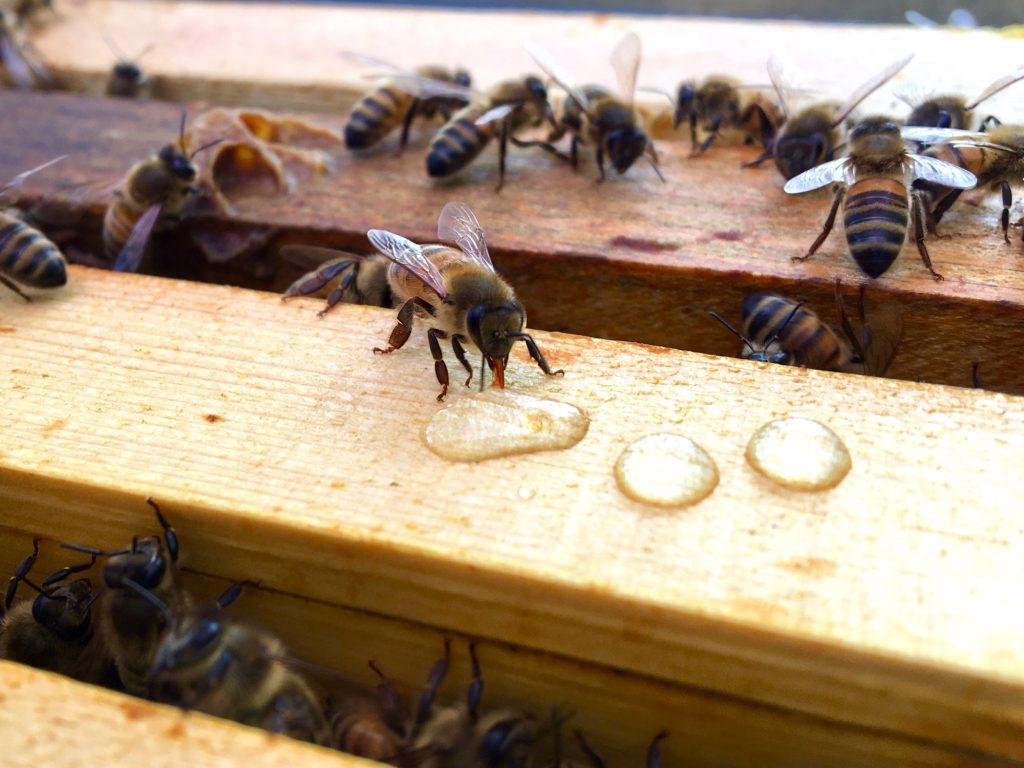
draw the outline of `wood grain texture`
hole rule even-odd
[[[1018,644],[1024,613],[1020,592],[1005,588],[1024,577],[1019,556],[1023,401],[999,394],[773,367],[642,346],[537,332],[538,344],[567,377],[548,381],[517,352],[508,372],[509,387],[578,405],[592,417],[589,434],[573,450],[464,465],[449,464],[428,453],[418,434],[438,407],[430,357],[418,332],[404,350],[385,359],[371,355],[394,324],[390,311],[348,306],[319,321],[309,300],[282,305],[274,295],[74,268],[68,289],[30,305],[0,296],[3,410],[0,414],[0,503],[7,528],[27,533],[112,547],[151,523],[142,499],[151,493],[172,511],[193,569],[230,580],[258,575],[268,588],[446,630],[517,645],[916,743],[988,759],[1023,762],[1024,661]],[[679,430],[709,450],[721,472],[719,488],[696,508],[668,515],[629,501],[615,487],[611,466],[630,439],[662,430]],[[790,412],[827,422],[851,448],[854,469],[836,490],[817,494],[783,492],[758,476],[744,463],[743,448],[757,425]]]
[[[776,290],[801,299],[834,323],[833,280],[838,277],[851,287],[863,281],[838,230],[810,263],[794,264],[789,258],[803,253],[818,232],[829,205],[828,194],[787,197],[774,170],[743,171],[737,166],[754,155],[753,149],[722,148],[703,158],[691,160],[683,143],[666,143],[662,153],[668,183],[662,184],[643,165],[604,185],[595,185],[592,165],[577,174],[539,152],[512,154],[509,185],[499,196],[492,192],[496,162],[490,153],[451,183],[435,184],[425,175],[419,150],[395,159],[387,151],[370,157],[336,156],[336,174],[303,185],[291,196],[242,198],[230,218],[236,227],[271,226],[278,234],[268,251],[221,265],[208,265],[196,253],[182,260],[179,241],[163,258],[161,270],[167,274],[281,290],[302,270],[275,257],[277,243],[300,241],[366,250],[365,230],[379,226],[423,242],[434,241],[437,215],[447,200],[463,200],[473,206],[486,230],[494,260],[525,301],[533,327],[730,355],[739,351],[736,340],[706,316],[712,308],[737,322],[742,296],[757,290]],[[996,231],[998,209],[990,202],[978,208],[957,207],[942,221],[949,238],[929,242],[934,262],[947,279],[939,284],[930,278],[912,249],[906,249],[886,275],[869,283],[868,304],[898,304],[905,323],[905,339],[890,374],[894,377],[970,386],[970,364],[978,361],[986,388],[1024,393],[1024,371],[1009,351],[1024,346],[1024,254],[1019,240],[1006,246]],[[0,106],[10,118],[0,125],[0,177],[6,178],[63,152],[73,152],[56,173],[38,175],[27,184],[26,200],[46,196],[69,199],[92,214],[84,226],[93,241],[99,234],[98,216],[109,197],[99,190],[116,183],[133,160],[147,156],[173,136],[180,113],[173,105],[124,103],[73,96],[1,94]],[[191,224],[218,227],[217,218]]]

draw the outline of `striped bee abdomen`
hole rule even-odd
[[[40,232],[15,218],[0,213],[0,272],[21,284],[37,288],[52,288],[63,286],[67,281],[67,272],[64,258],[58,247]]]
[[[837,370],[850,361],[851,353],[847,345],[811,310],[788,298],[776,294],[762,293],[749,296],[743,301],[742,312],[744,334],[757,345],[766,346],[774,339],[782,350],[790,356],[790,364],[821,370]]]
[[[103,227],[103,235],[104,253],[108,259],[115,260],[128,240],[141,215],[134,212],[133,208],[120,198],[109,205],[105,213]]]
[[[481,126],[476,125],[475,121],[485,110],[469,109],[459,112],[439,131],[430,144],[427,160],[428,174],[432,177],[441,177],[453,174],[468,165],[483,149],[493,136],[495,122]]]
[[[414,97],[392,85],[386,85],[366,94],[353,108],[345,128],[345,146],[350,149],[365,149],[379,142],[402,122],[412,103]]]
[[[888,269],[901,251],[907,235],[909,217],[907,189],[901,181],[887,178],[871,178],[856,183],[850,187],[844,208],[845,233],[850,253],[864,272],[872,277],[878,277]]]

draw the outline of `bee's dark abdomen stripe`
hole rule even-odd
[[[888,179],[872,179],[855,185],[846,202],[844,217],[847,242],[852,256],[866,273],[874,278],[880,275],[893,263],[901,250],[906,237],[909,219],[906,189],[896,181]],[[870,185],[868,189],[860,192],[855,191],[862,184]]]
[[[431,176],[443,176],[460,170],[478,155],[493,135],[488,127],[477,126],[472,120],[464,117],[454,119],[446,125],[434,139],[431,144],[427,162],[428,172]]]
[[[11,220],[0,229],[0,266],[5,271],[10,272],[28,244],[22,236],[27,228],[21,221]]]
[[[20,221],[0,219],[0,270],[22,284],[37,287],[55,287],[66,283],[66,272],[64,259],[58,248],[41,233]]]
[[[120,251],[128,240],[139,217],[124,203],[118,201],[109,207],[105,215],[103,236],[105,253],[108,259],[116,259]]]

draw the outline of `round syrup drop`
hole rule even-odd
[[[657,433],[640,438],[625,448],[615,465],[615,475],[620,490],[635,501],[662,507],[680,507],[692,505],[706,498],[718,484],[719,476],[716,464],[706,451],[687,437],[670,433]]]
[[[752,467],[767,478],[785,487],[797,490],[815,491],[833,488],[841,482],[852,466],[849,451],[839,436],[825,425],[806,417],[784,417],[767,423],[755,432],[746,449],[746,458]]]

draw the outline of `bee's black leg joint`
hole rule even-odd
[[[1001,226],[1004,236],[1004,240],[1008,245],[1010,242],[1008,235],[1010,209],[1012,205],[1012,189],[1007,181],[1001,182],[1002,202],[1003,206],[1001,216]]]
[[[509,132],[508,129],[508,120],[504,119],[501,124],[499,143],[499,180],[495,192],[500,192],[504,183],[506,163],[507,149]]]
[[[418,112],[420,105],[420,99],[414,98],[403,120],[402,129],[399,142],[399,147],[395,154],[398,155],[402,153],[407,145],[410,128]]]
[[[451,339],[453,350],[458,360],[467,372],[468,376],[464,385],[469,386],[473,377],[473,370],[466,357],[465,351],[462,342],[466,341],[465,337],[459,334],[454,334]]]
[[[440,346],[439,339],[448,337],[448,333],[436,328],[430,328],[427,333],[429,348],[434,361],[435,373],[438,381],[442,386],[442,390],[437,399],[441,401],[447,393],[449,382],[449,375],[447,367],[443,359],[442,351]]]
[[[926,268],[936,280],[945,279],[933,269],[925,241],[927,233],[927,212],[924,200],[924,193],[919,190],[911,190],[911,211],[914,229],[915,242],[921,258]]]
[[[606,177],[604,166],[604,153],[603,148],[599,143],[596,149],[596,159],[599,170],[599,177],[596,182],[598,183],[604,182]]]
[[[533,339],[529,334],[524,333],[516,336],[523,340],[526,345],[531,358],[535,361],[545,374],[551,376],[556,375],[560,375],[564,376],[564,370],[552,371],[543,354]]]
[[[0,276],[0,282],[21,297],[27,302],[31,302],[31,298],[23,292],[20,289],[14,282],[1,275]]]
[[[825,241],[833,228],[838,211],[845,195],[845,187],[838,185],[835,192],[833,202],[828,215],[824,224],[823,229],[804,256],[800,257],[792,257],[792,261],[804,261],[810,258]]]
[[[393,329],[389,337],[387,349],[374,348],[374,353],[388,354],[402,347],[406,342],[411,334],[413,318],[413,312],[415,305],[415,300],[410,300],[405,302],[399,310],[397,318],[397,324]]]

